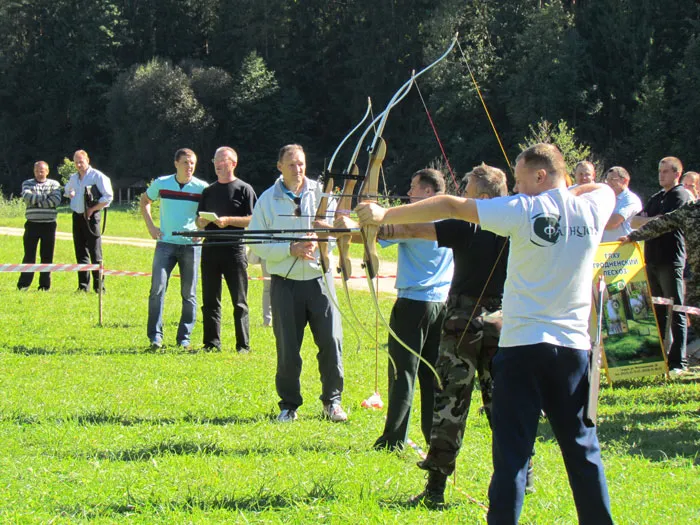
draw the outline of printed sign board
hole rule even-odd
[[[602,337],[607,377],[611,381],[649,375],[654,375],[667,373],[666,359],[654,310],[649,286],[641,250],[637,243],[622,244],[614,242],[600,244],[594,263],[594,284],[598,281],[599,275],[603,275],[606,287],[603,303],[603,316]],[[595,335],[596,305],[591,312],[591,333]],[[595,296],[594,305],[598,303]]]

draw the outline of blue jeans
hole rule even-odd
[[[517,525],[525,494],[526,474],[536,435],[541,410],[545,411],[561,451],[576,505],[579,525],[603,525],[612,524],[609,498],[596,429],[586,427],[583,421],[584,409],[588,391],[589,352],[543,343],[513,347],[500,347],[493,360],[492,369],[494,383],[492,408],[493,452],[494,470],[489,490],[490,507],[487,517],[488,524]]]
[[[201,256],[201,246],[181,245],[163,242],[157,242],[153,260],[151,288],[149,296],[148,311],[147,333],[149,340],[153,343],[162,343],[163,337],[163,326],[162,317],[165,294],[171,273],[176,264],[179,268],[181,285],[182,309],[176,340],[178,344],[185,345],[190,343],[190,336],[195,323],[196,313],[196,288],[199,264]]]

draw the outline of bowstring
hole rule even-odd
[[[466,54],[459,43],[458,41],[457,46],[461,54],[471,79],[482,105],[492,129],[494,133],[511,175],[514,176],[513,168],[504,147],[499,134],[483,97],[481,91],[471,68]]]
[[[509,170],[514,178],[513,169],[493,120],[481,92],[464,51],[457,40],[457,46],[461,54],[468,71],[471,79],[496,138]],[[470,316],[463,332],[457,344],[457,348],[461,347],[462,342],[477,311],[479,309],[487,288],[495,272],[495,270],[505,249],[510,240],[506,238],[486,280],[479,296],[471,312]],[[449,171],[456,189],[460,187],[458,183],[442,142],[440,138],[436,127],[426,103],[418,86],[417,82],[414,82],[428,119],[447,167]],[[456,489],[456,476],[457,470],[455,467],[453,482]],[[485,507],[477,501],[473,500],[482,507]]]
[[[444,160],[452,179],[456,191],[458,191],[460,186],[457,182],[455,174],[445,150],[443,143],[440,138],[436,127],[426,103],[418,85],[417,81],[414,81],[415,86],[427,116],[429,122],[436,139]]]
[[[375,380],[375,384],[374,393],[379,393],[378,378],[379,372],[378,374],[379,359],[378,355],[379,351],[379,342],[378,338],[379,322],[379,314],[378,310],[375,310]],[[384,174],[383,162],[380,168],[380,173],[384,188],[384,195],[386,199],[387,186]],[[378,279],[379,273],[377,268],[376,280],[378,289],[379,280]],[[372,110],[371,121],[374,124],[374,115]],[[375,124],[372,126],[376,135],[377,128]],[[394,364],[394,375],[398,372],[396,367]]]

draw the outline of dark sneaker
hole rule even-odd
[[[248,354],[250,353],[250,349],[248,348],[237,348],[237,353],[240,354]]]
[[[285,423],[292,422],[296,420],[298,416],[296,410],[292,409],[282,409],[280,413],[277,418],[277,422]]]
[[[343,422],[347,421],[348,417],[345,411],[344,411],[339,403],[333,403],[331,404],[324,404],[323,409],[324,416],[334,422]]]
[[[387,440],[384,436],[379,437],[373,445],[374,450],[381,451],[385,451],[392,452],[396,450],[402,450],[404,447],[404,443],[400,441],[391,441]]]
[[[220,346],[212,345],[205,345],[202,349],[206,352],[220,352],[222,351]]]
[[[149,347],[150,352],[151,351],[158,351],[162,349],[162,343],[158,341],[152,341]]]

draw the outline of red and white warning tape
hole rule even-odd
[[[127,271],[117,270],[108,270],[103,270],[103,275],[109,275],[130,276],[149,277],[153,274],[142,272]]]
[[[99,270],[99,264],[0,264],[0,273],[7,272],[64,272],[87,271]],[[132,271],[103,269],[103,275],[131,276],[142,277],[149,277],[153,274],[146,272],[138,272]],[[249,280],[269,280],[271,277],[249,277]],[[395,279],[397,275],[379,275],[378,278],[391,278]],[[365,276],[351,276],[350,279],[365,279]],[[342,276],[335,276],[339,280]],[[175,278],[180,275],[174,274]]]
[[[0,272],[44,272],[48,271],[53,272],[67,272],[82,271],[99,270],[100,266],[99,264],[0,264]]]
[[[691,306],[686,306],[676,305],[672,307],[674,311],[694,315],[700,315],[700,308]],[[652,299],[654,304],[665,305],[672,305],[675,303],[670,299],[659,297],[653,297]]]

